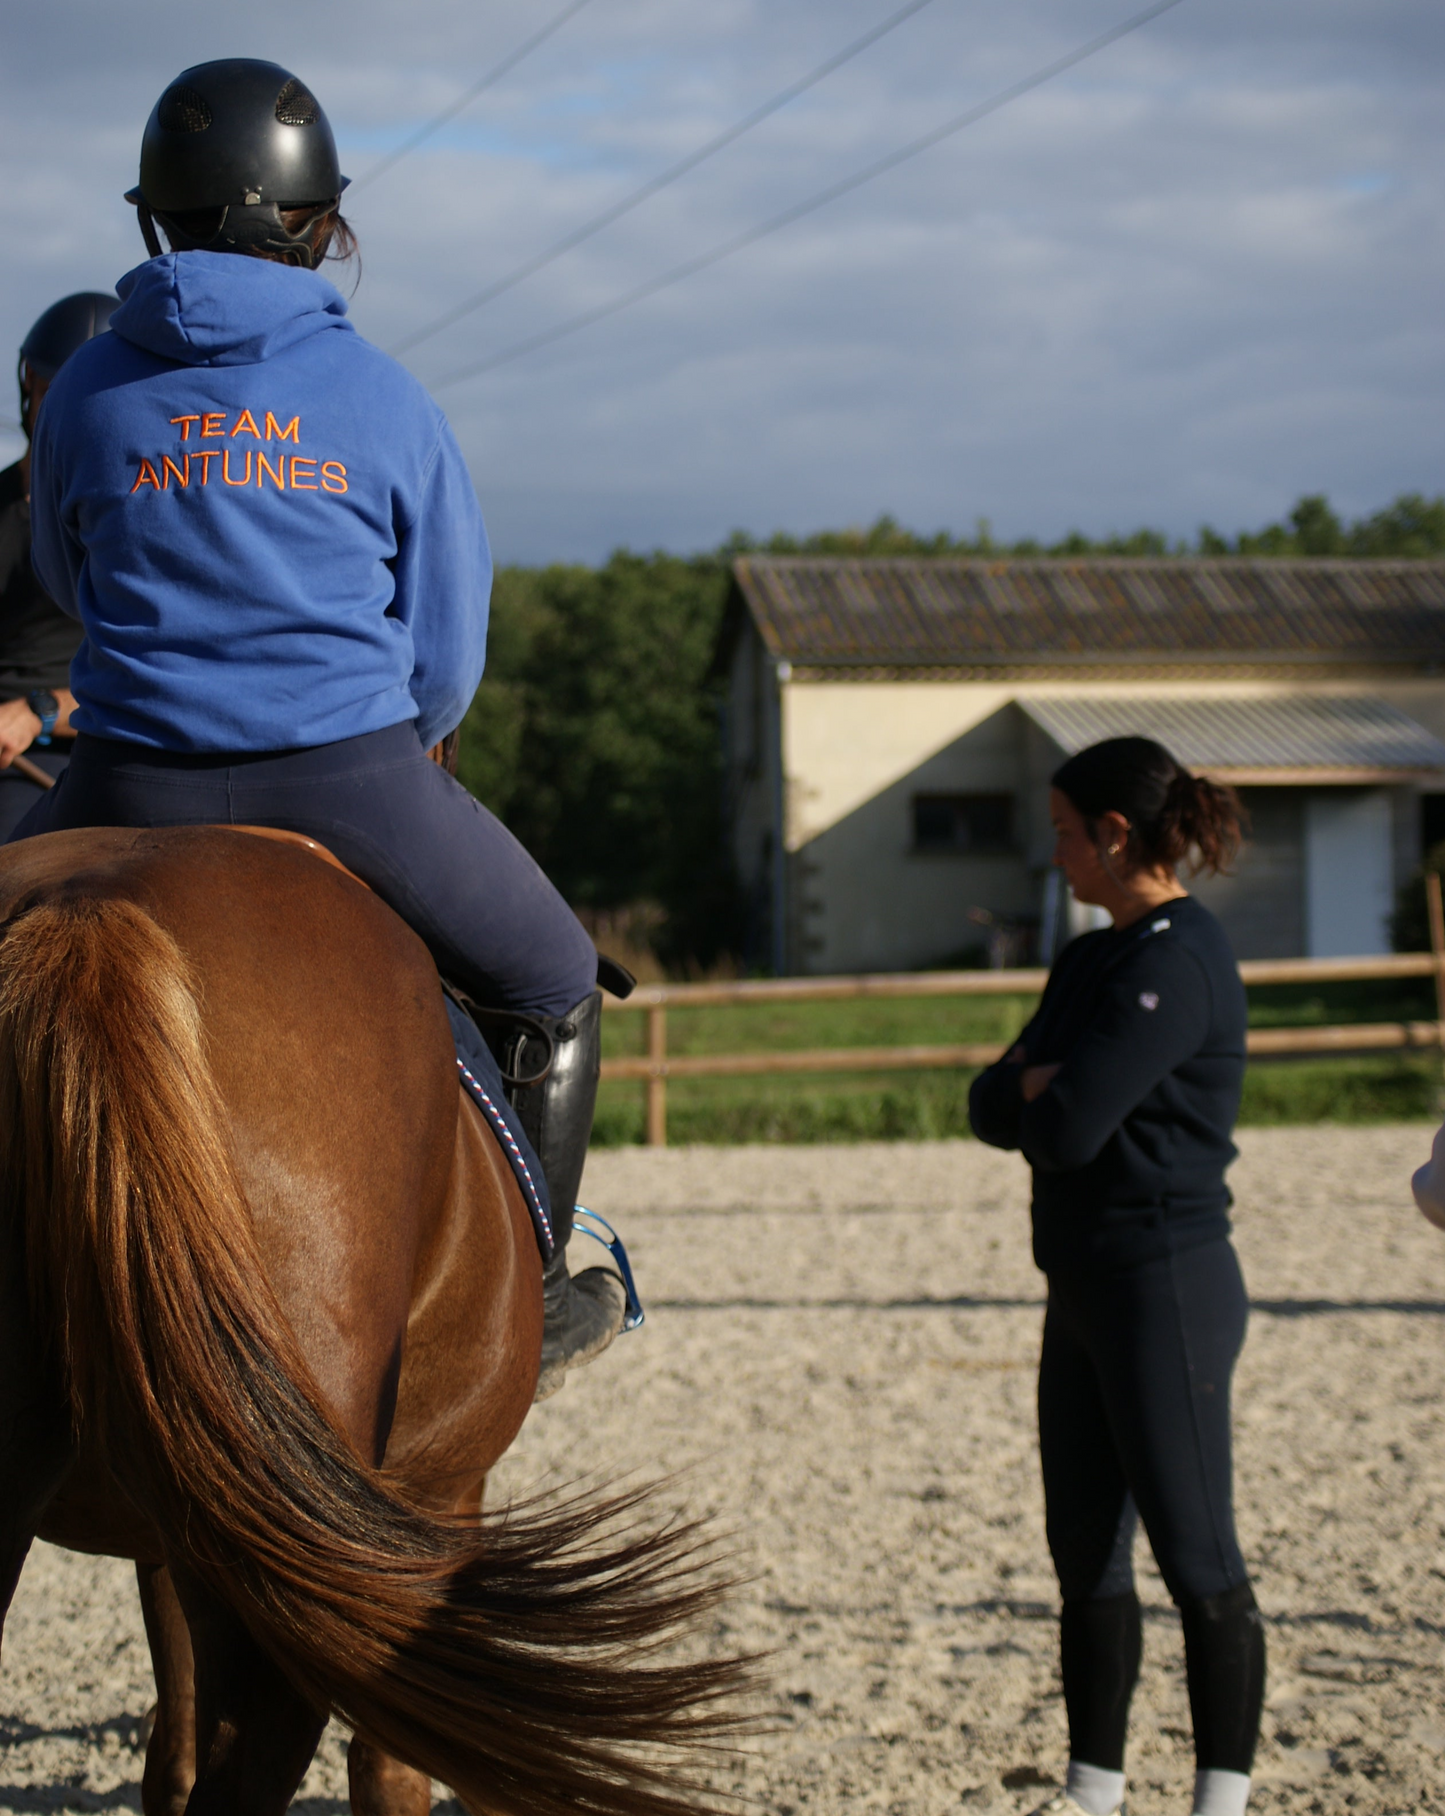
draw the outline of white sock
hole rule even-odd
[[[1252,1782],[1248,1775],[1223,1769],[1207,1769],[1196,1773],[1193,1807],[1193,1816],[1244,1816]]]
[[[1070,1758],[1068,1765],[1066,1788],[1068,1795],[1092,1816],[1113,1816],[1122,1803],[1125,1787],[1124,1772],[1109,1770]]]

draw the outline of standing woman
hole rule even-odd
[[[1033,1255],[1049,1281],[1039,1380],[1039,1428],[1048,1542],[1062,1591],[1061,1666],[1070,1737],[1068,1784],[1042,1810],[1109,1816],[1123,1804],[1126,1721],[1142,1655],[1140,1609],[1132,1573],[1132,1545],[1139,1516],[1182,1620],[1197,1766],[1195,1816],[1240,1816],[1247,1802],[1266,1671],[1263,1627],[1234,1529],[1231,1484],[1230,1377],[1245,1334],[1247,1299],[1228,1224],[1227,1169],[1245,1062],[1246,1001],[1233,955],[1217,920],[1183,889],[1176,868],[1195,853],[1195,869],[1224,870],[1240,845],[1239,811],[1233,792],[1191,775],[1152,739],[1120,737],[1079,752],[1054,773],[1050,799],[1056,861],[1077,900],[1107,909],[1114,926],[1073,940],[1057,959],[1037,1012],[1010,1053],[975,1080],[969,1104],[975,1134],[996,1147],[1021,1150],[1033,1168]]]

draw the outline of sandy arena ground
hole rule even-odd
[[[1025,1175],[1017,1158],[956,1143],[848,1148],[631,1151],[596,1156],[587,1175],[589,1201],[623,1223],[649,1305],[648,1324],[534,1415],[504,1469],[511,1490],[590,1473],[692,1471],[686,1494],[736,1530],[756,1579],[728,1610],[723,1643],[775,1652],[770,1733],[751,1745],[734,1781],[772,1816],[1029,1810],[1061,1768],[1066,1743],[1054,1659],[1054,1589],[1043,1541],[1031,1411],[1041,1288],[1028,1256]],[[1269,1812],[1445,1813],[1445,1237],[1422,1223],[1409,1201],[1407,1175],[1428,1149],[1428,1131],[1410,1129],[1246,1131],[1235,1176],[1238,1238],[1256,1310],[1236,1389],[1241,1532],[1269,1625],[1270,1689],[1254,1807]],[[132,1580],[125,1566],[37,1548],[10,1614],[0,1692],[0,1811],[139,1809],[135,1726],[152,1693]],[[1147,1647],[1130,1764],[1133,1816],[1187,1811],[1191,1763],[1178,1622],[1141,1545]],[[345,1809],[341,1740],[331,1733],[297,1800],[308,1816],[338,1816]]]

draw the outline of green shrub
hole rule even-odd
[[[1425,881],[1426,874],[1432,872],[1438,875],[1445,873],[1445,841],[1435,845],[1426,853],[1420,866],[1398,891],[1391,926],[1392,945],[1397,952],[1427,952],[1431,950],[1431,943]]]

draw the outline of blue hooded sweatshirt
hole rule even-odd
[[[32,473],[33,564],[47,592],[82,623],[86,638],[71,668],[77,730],[170,751],[221,753],[312,748],[415,719],[421,743],[430,745],[460,722],[483,671],[492,559],[473,486],[444,416],[409,373],[354,332],[340,294],[318,274],[243,256],[192,251],[155,258],[123,277],[110,331],[82,347],[55,378],[37,422]]]

